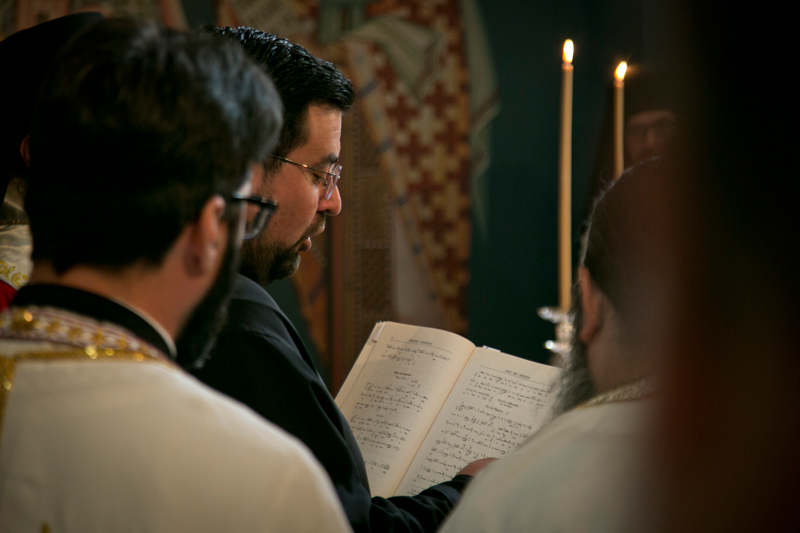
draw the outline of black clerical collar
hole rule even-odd
[[[20,307],[29,306],[52,307],[70,311],[103,322],[109,322],[126,329],[139,338],[157,348],[165,354],[175,357],[174,344],[170,338],[165,338],[166,332],[162,333],[146,318],[131,308],[98,295],[78,289],[59,285],[36,284],[22,287],[14,299],[11,305]]]

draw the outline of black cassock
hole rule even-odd
[[[450,511],[460,499],[460,494],[472,476],[457,476],[451,481],[437,485],[414,497],[371,498],[363,457],[350,427],[318,373],[297,331],[269,294],[254,281],[237,274],[226,327],[220,335],[210,358],[203,368],[191,371],[196,377],[210,386],[240,401],[298,438],[308,446],[329,474],[355,532],[378,531],[384,532],[417,531],[433,532],[442,524]]]

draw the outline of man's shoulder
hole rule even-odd
[[[508,467],[527,469],[532,473],[541,470],[550,471],[553,464],[561,463],[565,465],[577,460],[573,466],[592,462],[603,463],[637,447],[643,435],[643,423],[650,404],[646,399],[627,402],[610,403],[587,408],[576,408],[552,420],[529,438],[519,449],[509,456]]]
[[[264,451],[293,454],[300,448],[296,439],[262,418],[246,406],[212,389],[170,362],[159,358],[141,360],[131,359],[105,361],[102,354],[95,359],[72,357],[68,346],[44,342],[5,341],[0,344],[7,352],[28,354],[34,352],[37,357],[18,360],[15,369],[14,396],[33,400],[56,419],[66,403],[77,407],[82,422],[102,433],[104,417],[112,417],[121,424],[127,424],[138,439],[165,443],[164,450],[177,446],[192,447],[201,442],[230,449],[251,449],[255,455]],[[114,405],[113,409],[97,408],[97,403]],[[26,402],[17,406],[26,409]]]
[[[233,285],[231,296],[233,301],[239,301],[250,302],[266,306],[280,312],[280,308],[272,297],[264,288],[254,281],[241,274],[236,274]]]
[[[235,279],[228,311],[228,319],[226,327],[228,331],[242,330],[274,335],[282,338],[290,337],[289,326],[290,322],[273,298],[266,290],[255,282],[238,273]]]
[[[175,366],[131,361],[110,362],[81,360],[50,363],[22,363],[17,366],[14,387],[14,401],[9,403],[5,430],[16,435],[20,445],[1,451],[17,475],[29,471],[33,465],[49,464],[52,468],[41,473],[44,479],[84,479],[84,485],[71,498],[87,506],[94,488],[104,486],[104,498],[148,498],[152,491],[162,491],[181,513],[190,507],[197,516],[243,520],[254,527],[259,519],[280,524],[285,517],[292,524],[304,522],[297,509],[287,515],[285,496],[307,492],[330,513],[337,505],[323,471],[308,449],[297,439],[255,414],[247,407],[207,387]],[[104,470],[81,471],[86,464],[105,464]],[[62,460],[57,466],[43,460],[57,453]],[[248,498],[231,497],[239,491]],[[60,488],[53,485],[52,492],[58,496]]]
[[[537,432],[519,448],[487,469],[469,488],[461,504],[444,528],[445,532],[494,530],[513,531],[531,528],[544,531],[615,531],[623,529],[627,522],[626,505],[636,498],[637,474],[641,469],[641,454],[644,443],[646,414],[652,406],[647,399],[628,402],[611,403],[584,409],[575,409],[556,418]]]
[[[176,399],[171,405],[173,419],[172,423],[185,425],[187,433],[180,438],[189,446],[193,446],[196,441],[202,439],[211,439],[213,448],[226,451],[227,456],[222,462],[230,462],[234,465],[247,465],[248,470],[258,466],[261,471],[255,475],[259,478],[270,477],[271,471],[274,481],[283,476],[297,475],[297,463],[306,464],[305,470],[316,462],[306,446],[298,439],[275,424],[265,419],[247,406],[200,382],[194,377],[181,373],[176,381],[180,381],[181,397]],[[186,413],[196,413],[192,420],[185,420]]]
[[[45,359],[17,363],[15,372],[13,409],[25,418],[36,415],[41,420],[51,419],[56,427],[57,420],[70,419],[74,431],[57,438],[77,454],[87,453],[97,442],[99,448],[90,453],[102,454],[102,448],[109,448],[122,455],[142,447],[149,449],[154,465],[166,460],[179,479],[199,466],[198,457],[213,457],[215,471],[228,470],[249,479],[254,466],[278,479],[295,474],[288,472],[299,463],[313,464],[310,453],[296,438],[259,416],[248,407],[214,390],[175,366],[154,361],[49,360]],[[20,431],[53,431],[33,423],[21,423]],[[41,345],[42,353],[49,347]]]
[[[293,364],[313,365],[302,341],[293,324],[266,290],[253,281],[239,274],[235,281],[231,302],[228,308],[228,316],[226,326],[218,338],[212,359],[223,352],[239,351],[242,355],[255,350],[261,355],[267,352],[276,352],[288,356]]]
[[[192,479],[202,462],[203,480],[197,478],[197,483],[220,486],[234,480],[237,490],[244,488],[250,493],[275,500],[274,504],[263,501],[262,506],[270,510],[269,514],[276,516],[283,512],[279,500],[289,505],[282,494],[287,493],[296,496],[303,493],[313,494],[317,505],[324,502],[325,507],[339,507],[323,469],[308,448],[297,438],[257,414],[247,406],[222,394],[181,371],[174,379],[176,392],[162,422],[166,433],[177,434],[171,442],[161,442],[171,450],[187,450],[185,458],[169,457],[178,478]],[[205,489],[198,488],[197,499],[205,498]]]

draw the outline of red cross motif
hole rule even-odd
[[[456,102],[456,97],[444,91],[444,83],[437,83],[425,99],[425,104],[433,106],[435,110],[435,115],[438,119],[444,117],[446,109],[451,106]]]
[[[398,94],[397,99],[397,104],[393,107],[387,109],[388,115],[396,120],[396,125],[399,130],[403,130],[407,128],[409,120],[417,117],[419,114],[417,107],[412,105],[408,105],[408,100],[404,94]]]
[[[397,152],[402,156],[407,157],[411,166],[416,167],[418,166],[422,157],[430,153],[431,147],[420,142],[419,137],[417,133],[410,133],[408,142],[402,145],[398,143],[397,148]]]

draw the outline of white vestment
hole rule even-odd
[[[16,290],[27,283],[32,267],[31,257],[32,241],[27,216],[24,211],[24,198],[25,182],[19,178],[13,178],[8,185],[0,210],[0,282],[5,282]]]
[[[645,443],[645,432],[652,401],[647,398],[577,408],[555,419],[536,433],[517,450],[491,465],[474,480],[442,529],[441,533],[502,532],[614,532],[635,530],[640,515],[642,451]]]
[[[134,531],[169,532],[277,531],[338,532],[351,530],[326,473],[300,442],[240,404],[199,383],[142,340],[123,329],[60,310],[44,308],[12,308],[0,314],[0,532],[111,532]]]

